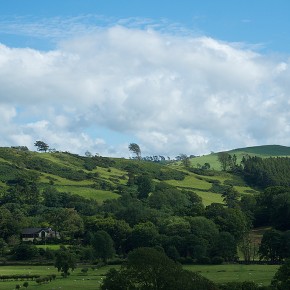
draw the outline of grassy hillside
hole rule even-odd
[[[216,171],[213,176],[202,176],[184,170],[182,165],[175,163],[168,165],[163,165],[156,163],[143,161],[129,160],[121,158],[87,157],[77,155],[66,152],[48,153],[42,153],[27,151],[22,151],[11,148],[0,148],[0,189],[6,187],[6,182],[24,175],[33,178],[37,177],[39,189],[43,189],[49,185],[54,185],[57,190],[61,192],[67,192],[79,195],[83,197],[96,200],[101,203],[107,199],[111,199],[118,198],[118,186],[127,184],[128,178],[128,172],[133,170],[135,174],[149,173],[156,182],[163,181],[180,189],[190,190],[195,192],[203,199],[203,203],[206,205],[216,202],[222,203],[221,193],[225,185],[232,184],[241,194],[246,194],[253,191],[240,179],[230,174]],[[219,164],[217,160],[217,154],[209,154],[211,155],[194,158],[190,160],[194,167],[198,163],[203,164],[207,162],[211,164],[211,168],[215,169],[219,169]],[[235,154],[241,154],[246,151],[235,151]]]
[[[242,160],[243,156],[257,156],[262,158],[283,156],[290,156],[290,147],[283,146],[277,145],[266,145],[262,146],[256,146],[252,147],[240,148],[228,151],[227,152],[232,155],[235,154],[237,157],[237,161],[238,163]],[[197,157],[193,158],[190,159],[191,163],[192,166],[197,167],[199,166],[197,165],[204,165],[205,163],[209,163],[211,167],[211,169],[216,170],[220,170],[220,164],[218,161],[218,153],[210,153],[212,154]]]
[[[253,154],[261,156],[269,157],[270,156],[290,156],[290,147],[278,145],[265,145],[261,146],[257,146],[244,148],[235,149],[228,152],[231,153],[235,153],[244,152],[249,154]]]

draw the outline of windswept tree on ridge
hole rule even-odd
[[[140,160],[141,160],[141,150],[138,144],[134,143],[130,143],[128,147],[129,149],[129,151],[134,152],[132,153],[136,154],[137,159]]]
[[[49,150],[49,145],[42,141],[36,141],[34,144],[34,146],[36,146],[38,151],[42,151],[47,152],[48,148]]]

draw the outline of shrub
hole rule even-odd
[[[14,248],[14,256],[16,260],[29,260],[34,258],[38,256],[39,252],[35,245],[28,244],[24,244],[24,243],[19,245]]]
[[[89,268],[85,267],[81,269],[81,272],[86,275],[88,271],[88,269]]]
[[[199,264],[207,265],[212,263],[211,259],[209,257],[203,256],[204,257],[200,257],[197,261],[198,265]]]
[[[216,257],[213,257],[211,261],[213,263],[211,264],[218,265],[219,265],[223,263],[224,261],[224,259],[223,258],[219,256],[214,256]]]

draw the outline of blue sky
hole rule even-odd
[[[37,0],[3,0],[0,4],[0,120],[2,124],[0,146],[25,145],[32,149],[35,140],[45,140],[51,147],[83,154],[86,150],[104,155],[128,157],[128,143],[135,142],[139,143],[144,155],[202,154],[241,147],[268,144],[289,145],[290,117],[289,113],[290,41],[290,2],[286,0],[271,1],[267,0],[245,1],[229,0],[206,1],[180,0],[116,0],[112,1],[84,0],[41,1]]]

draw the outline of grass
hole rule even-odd
[[[115,199],[119,197],[120,196],[116,193],[109,191],[102,190],[98,190],[93,188],[76,186],[66,186],[56,185],[55,187],[58,191],[63,192],[68,192],[73,194],[77,194],[81,196],[89,199],[93,199],[101,203],[105,200],[110,199]]]
[[[241,194],[250,194],[257,193],[259,192],[249,187],[245,186],[234,186],[235,189]]]
[[[257,156],[262,158],[266,158],[272,156],[274,157],[279,156],[289,156],[290,154],[290,147],[283,146],[277,145],[266,145],[262,146],[258,146],[242,148],[232,150],[227,152],[232,155],[235,154],[237,158],[237,162],[240,163],[240,162],[245,155],[252,156]],[[212,169],[219,171],[222,169],[218,160],[218,154],[216,153],[210,153],[212,154],[201,156],[196,157],[190,159],[191,165],[192,166],[196,168],[198,164],[203,165],[206,163],[209,163]]]
[[[44,245],[36,245],[36,246],[39,250],[40,248],[44,249],[55,250],[59,250],[61,245],[59,244],[48,244]]]
[[[244,148],[232,150],[228,153],[234,153],[242,151],[243,152],[249,154],[259,155],[267,157],[272,156],[285,156],[290,155],[290,147],[283,146],[279,145],[265,145],[263,146],[257,146]]]
[[[205,277],[217,283],[234,282],[253,281],[261,285],[269,285],[271,281],[279,266],[275,265],[252,265],[230,264],[223,265],[187,265],[183,268],[191,271],[198,272]]]
[[[180,188],[190,188],[195,189],[208,190],[211,188],[211,184],[203,179],[196,178],[196,175],[192,174],[191,174],[187,176],[186,176],[184,180],[180,181],[176,180],[165,181],[169,184]]]
[[[87,275],[83,275],[81,271],[82,266],[76,269],[71,274],[68,278],[62,278],[56,268],[52,266],[0,266],[0,275],[21,274],[38,274],[44,276],[52,274],[57,274],[57,279],[47,284],[43,284],[39,285],[34,281],[28,281],[29,285],[28,289],[39,289],[43,290],[60,289],[72,289],[76,290],[81,289],[81,290],[85,289],[88,290],[93,289],[95,290],[100,288],[101,282],[104,277],[105,273],[113,266],[108,266],[93,270],[90,267]],[[15,287],[18,283],[21,287],[24,281],[9,281],[5,282],[0,282],[0,290],[8,290],[15,289]]]
[[[219,171],[221,170],[221,166],[219,161],[218,160],[217,154],[213,153],[212,154],[201,156],[190,159],[191,165],[191,166],[196,167],[198,167],[198,164],[202,166],[206,163],[209,163],[210,165],[210,169]]]
[[[203,201],[204,206],[207,206],[213,203],[224,203],[221,194],[214,193],[210,192],[206,192],[200,191],[195,190],[194,192],[199,196],[202,198],[202,203]]]
[[[89,267],[88,275],[83,275],[81,270],[84,266],[80,266],[67,278],[62,278],[56,268],[52,266],[0,266],[0,275],[21,274],[38,274],[44,276],[52,274],[57,274],[57,279],[47,284],[37,285],[36,281],[28,281],[29,285],[28,289],[40,289],[44,290],[59,289],[84,289],[88,290],[93,289],[99,289],[103,278],[108,270],[113,267],[118,268],[118,266],[108,266],[93,270]],[[198,272],[205,277],[217,283],[233,282],[252,281],[261,285],[269,285],[271,280],[276,272],[279,266],[275,265],[251,265],[229,264],[223,265],[185,265],[184,268],[191,271]],[[24,281],[10,281],[6,282],[0,282],[0,290],[10,290],[15,288],[16,284],[22,285]]]

